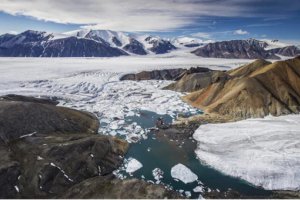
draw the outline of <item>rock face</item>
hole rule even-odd
[[[212,84],[207,87],[186,96],[184,99],[188,102],[195,106],[203,109],[209,113],[216,113],[222,115],[227,115],[239,118],[262,117],[270,114],[277,116],[284,114],[299,113],[300,109],[300,57],[298,57],[293,59],[271,63],[264,61],[256,61],[256,62],[228,72],[228,73],[232,78],[225,81]]]
[[[164,89],[177,91],[180,92],[192,92],[206,87],[211,84],[229,79],[229,75],[225,72],[219,71],[210,70],[206,68],[193,68],[191,69],[186,71],[180,78],[177,82],[171,84],[164,88]]]
[[[9,35],[1,36],[0,43],[0,56],[13,57],[111,57],[115,56],[128,55],[127,53],[117,48],[112,47],[107,43],[100,38],[87,39],[74,37],[70,37],[59,39],[50,39],[54,36],[45,32],[31,31],[27,31],[20,34],[13,36]]]
[[[173,192],[165,190],[162,186],[150,184],[145,182],[142,182],[136,179],[125,180],[121,181],[122,180],[113,179],[107,175],[106,177],[96,178],[89,179],[88,181],[84,181],[72,187],[63,194],[62,198],[78,198],[82,199],[87,198],[91,198],[95,199],[101,197],[101,198],[110,199],[145,199],[152,198],[156,199],[171,198],[171,199],[178,198],[182,198],[177,194]]]
[[[300,50],[294,46],[285,47],[268,50],[266,50],[268,43],[253,39],[248,40],[239,40],[225,41],[213,43],[210,43],[204,46],[199,48],[192,52],[193,53],[198,56],[204,57],[225,58],[249,59],[281,59],[275,54],[279,54],[285,56],[295,56],[300,54]]]
[[[136,81],[145,80],[175,80],[181,76],[186,70],[187,69],[183,69],[179,68],[180,69],[170,69],[162,70],[144,71],[140,72],[136,74],[127,74],[120,78],[120,80],[132,80]]]
[[[225,41],[213,43],[210,43],[204,46],[199,48],[192,52],[193,53],[198,56],[204,57],[225,58],[247,59],[279,59],[279,57],[274,54],[269,52],[264,49],[264,44],[259,41],[253,40],[249,41],[245,40],[234,40],[230,41]]]
[[[273,49],[269,51],[275,54],[279,54],[284,56],[293,57],[299,55],[300,55],[300,49],[295,46],[288,46],[286,47]]]
[[[124,46],[123,49],[127,51],[128,52],[140,55],[146,55],[147,53],[144,49],[144,47],[140,42],[133,38],[130,38],[130,43]]]
[[[145,37],[145,41],[149,44],[153,45],[152,46],[152,47],[148,49],[156,54],[163,54],[168,52],[172,50],[175,50],[176,48],[170,41],[164,40],[160,38],[150,36],[146,38]]]
[[[99,123],[98,119],[89,113],[78,111],[72,109],[54,106],[58,103],[54,100],[39,99],[14,95],[5,96],[0,99],[0,198],[63,198],[71,197],[94,198],[112,198],[117,197],[122,198],[129,196],[133,198],[159,198],[168,197],[168,193],[176,194],[167,191],[161,186],[150,185],[141,181],[135,180],[131,181],[129,180],[123,181],[115,179],[112,172],[119,167],[128,148],[128,143],[120,139],[113,137],[101,135],[97,134]],[[118,190],[125,191],[116,196],[115,191]],[[101,191],[95,192],[94,188],[101,188]],[[82,196],[77,196],[79,190]],[[139,187],[138,191],[133,190],[137,187]],[[161,192],[156,195],[155,191]],[[127,194],[123,196],[126,190]]]

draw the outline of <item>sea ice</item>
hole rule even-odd
[[[152,172],[154,179],[158,182],[156,183],[160,183],[160,179],[162,179],[164,174],[164,172],[159,168],[154,168],[156,169],[152,170]]]
[[[199,177],[195,174],[188,168],[184,165],[179,163],[171,168],[171,176],[175,179],[176,179],[180,180],[186,184],[186,183],[190,183],[196,181],[198,178]]]
[[[127,163],[125,164],[126,170],[126,172],[130,174],[138,170],[144,166],[137,160],[133,158],[129,158]]]
[[[243,179],[255,185],[270,190],[300,190],[300,184],[300,115],[288,115],[278,117],[268,116],[262,119],[250,119],[237,122],[218,124],[211,124],[201,125],[196,131],[193,136],[198,142],[198,146],[196,150],[197,157],[203,162],[226,174]]]
[[[200,193],[204,192],[204,188],[201,186],[197,186],[192,190],[196,193]]]

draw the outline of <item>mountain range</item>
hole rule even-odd
[[[162,54],[168,53],[177,49],[181,49],[201,57],[222,58],[264,59],[280,59],[280,56],[285,56],[292,57],[300,54],[300,50],[298,47],[285,44],[276,40],[270,41],[262,41],[254,39],[242,40],[236,40],[216,42],[212,41],[202,41],[201,39],[188,37],[181,37],[170,39],[165,39],[157,36],[145,35],[138,35],[122,32],[106,30],[95,30],[83,29],[79,30],[57,34],[30,30],[17,34],[4,34],[0,36],[0,56],[3,57],[109,57],[135,55]]]

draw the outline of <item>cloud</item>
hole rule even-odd
[[[286,10],[299,8],[299,1],[291,0],[287,0],[294,3],[288,4],[280,0],[267,0],[263,1],[257,0],[165,0],[75,0],[1,0],[0,11],[13,15],[20,15],[32,17],[39,20],[49,21],[59,23],[80,25],[88,28],[107,29],[125,31],[168,31],[190,26],[201,26],[198,21],[208,16],[219,17],[238,17],[236,16],[250,17],[254,16],[257,17],[266,15],[265,8],[270,9],[282,9],[283,5]]]
[[[13,35],[19,34],[17,33],[19,32],[12,30],[7,33],[11,34],[15,34]]]
[[[250,33],[241,29],[237,29],[239,30],[236,30],[232,33],[235,35],[246,35]]]
[[[191,36],[196,37],[197,37],[205,39],[211,39],[211,34],[210,33],[202,32],[199,32],[191,34]]]

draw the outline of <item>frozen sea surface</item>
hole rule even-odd
[[[199,159],[203,162],[226,174],[236,177],[239,177],[255,185],[270,190],[300,190],[300,115],[288,115],[277,117],[268,116],[263,119],[250,119],[237,122],[220,124],[213,124],[201,125],[195,132],[194,137],[198,142],[198,146],[196,153]]]

